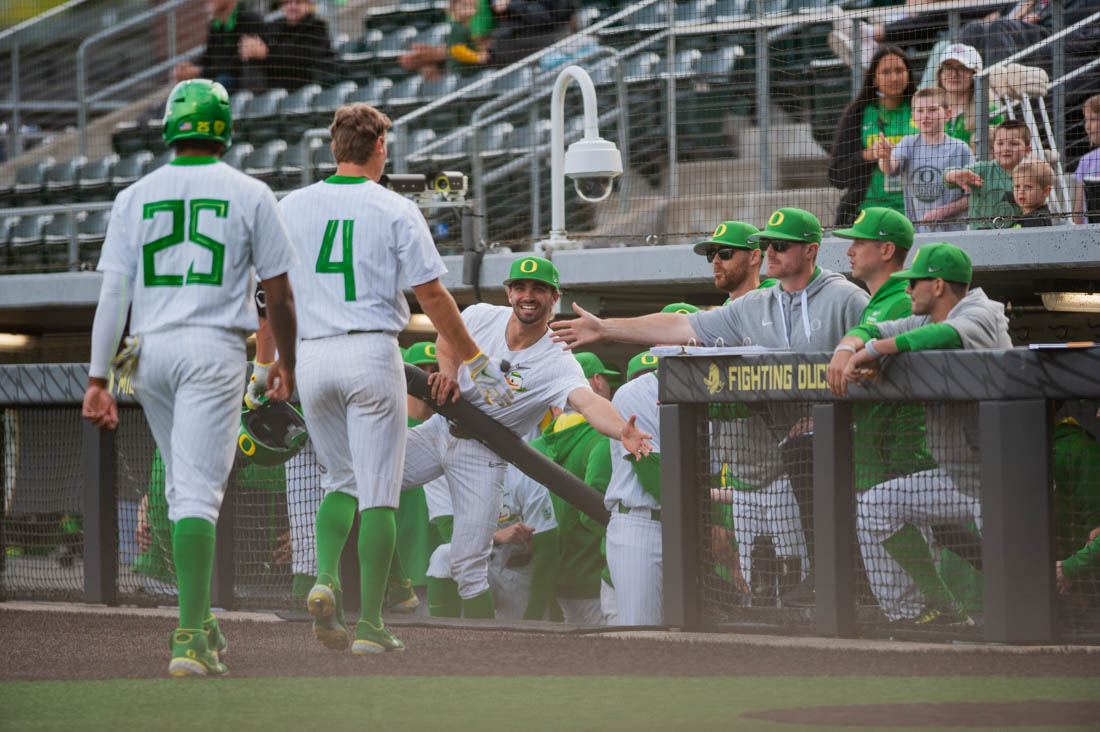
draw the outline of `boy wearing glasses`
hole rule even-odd
[[[750,224],[737,221],[725,221],[718,226],[710,239],[695,243],[693,250],[696,254],[706,256],[708,264],[713,264],[714,287],[729,294],[726,305],[749,291],[768,288],[776,285],[776,280],[771,278],[761,281],[759,274],[763,255],[758,244],[747,240],[748,236],[759,233],[758,229]]]

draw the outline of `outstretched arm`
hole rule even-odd
[[[599,432],[611,438],[620,440],[628,451],[638,459],[648,456],[653,446],[647,441],[652,435],[641,431],[636,424],[636,415],[632,415],[628,420],[624,420],[611,403],[586,386],[574,389],[569,395],[568,402],[572,408],[581,414]]]
[[[552,339],[565,345],[569,350],[602,340],[608,340],[649,345],[659,344],[670,345],[686,344],[697,337],[686,315],[673,313],[656,313],[633,318],[616,318],[602,319],[593,315],[574,302],[573,309],[579,316],[574,319],[551,322]]]

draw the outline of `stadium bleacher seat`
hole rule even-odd
[[[109,189],[109,195],[112,197],[143,176],[150,168],[154,156],[149,151],[143,150],[120,158],[111,173]]]
[[[244,161],[249,154],[253,152],[254,146],[248,142],[239,142],[232,145],[221,158],[222,162],[236,169],[241,169]]]
[[[7,217],[0,217],[0,270],[6,270],[9,265],[9,244],[12,231],[19,218],[15,216],[9,216]]]
[[[415,74],[406,77],[392,87],[387,94],[384,103],[387,113],[391,119],[395,119],[413,110],[422,104],[422,98],[421,93],[424,81],[420,75]]]
[[[163,120],[159,117],[147,119],[144,124],[145,131],[144,136],[146,148],[157,155],[167,150],[168,148],[163,136]]]
[[[676,23],[687,25],[699,25],[713,22],[716,14],[716,0],[692,0],[688,2],[678,2],[675,8],[674,19]]]
[[[745,19],[749,17],[749,0],[717,0],[715,7],[714,16],[716,22],[733,22]]]
[[[389,77],[376,77],[349,93],[346,99],[346,103],[365,103],[374,106],[381,106],[386,96],[394,86],[394,82]]]
[[[420,32],[416,26],[406,25],[386,34],[382,40],[377,46],[374,53],[375,57],[382,60],[395,59],[406,52],[409,46]]]
[[[301,146],[299,142],[294,144],[289,144],[287,148],[280,153],[276,162],[278,172],[277,177],[272,186],[275,190],[286,191],[302,187],[302,175]]]
[[[498,161],[508,155],[509,151],[508,139],[514,130],[514,126],[507,122],[497,122],[479,131],[480,155],[487,163]]]
[[[450,25],[447,23],[438,23],[425,28],[418,33],[410,43],[434,46],[444,45],[447,41],[448,36],[450,32]]]
[[[578,8],[574,16],[575,22],[579,31],[589,27],[600,19],[601,13],[601,9],[593,6]]]
[[[117,124],[112,134],[112,150],[121,156],[147,149],[145,125],[134,121],[128,121]]]
[[[546,119],[540,119],[534,123],[515,128],[507,137],[507,143],[512,155],[522,155],[543,144],[549,144],[551,135],[551,122]]]
[[[77,176],[76,200],[83,201],[105,200],[109,197],[110,191],[111,176],[114,168],[119,162],[119,156],[112,153],[97,159],[86,162],[80,167]]]
[[[45,171],[42,201],[47,204],[70,203],[76,200],[80,168],[87,162],[85,156],[75,156],[52,166]]]
[[[261,180],[274,188],[279,176],[278,160],[280,155],[288,148],[287,143],[280,139],[271,140],[256,148],[245,157],[240,165],[240,169],[247,174]]]
[[[173,150],[166,149],[159,153],[155,154],[150,163],[149,171],[155,170],[170,163],[174,159],[175,155]]]
[[[311,152],[311,167],[312,177],[313,181],[322,180],[334,174],[337,167],[336,162],[333,156],[330,145],[326,144],[318,144]]]
[[[102,210],[87,213],[89,214],[78,223],[78,231],[77,235],[79,250],[79,259],[84,266],[94,268],[98,261],[101,249],[105,239],[110,211]]]
[[[244,106],[243,113],[238,117],[234,115],[234,137],[239,140],[247,140],[257,147],[279,136],[279,105],[288,95],[287,90],[279,88],[269,90],[257,96],[253,96]]]
[[[29,215],[20,217],[12,230],[9,242],[9,264],[15,271],[30,272],[42,271],[45,261],[45,227],[53,217],[42,215]]]
[[[52,157],[45,157],[39,160],[17,168],[10,198],[11,206],[18,207],[36,205],[40,202],[46,170],[56,162]]]
[[[62,271],[68,269],[70,261],[69,252],[72,235],[76,226],[75,217],[63,213],[54,215],[44,228],[43,235],[43,253],[44,263],[49,271]]]
[[[290,93],[280,101],[278,111],[279,121],[278,136],[292,143],[297,141],[310,125],[311,103],[323,90],[319,84],[307,84],[294,92]]]
[[[438,170],[457,169],[469,169],[469,138],[459,136],[452,139],[432,151],[428,156],[431,167]]]
[[[311,101],[310,123],[311,127],[327,127],[332,121],[333,113],[346,102],[347,98],[358,87],[353,81],[344,81],[324,90]]]

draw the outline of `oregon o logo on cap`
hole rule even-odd
[[[689,310],[683,308],[679,308],[675,310],[674,309],[674,314],[691,314]]]
[[[866,210],[862,210],[857,218],[854,222],[854,224],[858,224],[859,223],[865,218],[866,214]]]
[[[721,223],[715,231],[712,238],[717,238],[725,234],[727,229],[725,223]]]
[[[538,262],[533,259],[526,259],[520,263],[520,270],[522,273],[529,274],[536,272],[538,269]]]
[[[782,224],[785,217],[782,211],[777,210],[773,214],[769,220],[768,223],[769,226],[778,226]]]
[[[252,456],[256,449],[255,443],[253,441],[247,434],[241,434],[239,437],[239,446],[242,452],[247,456]]]
[[[425,354],[430,357],[436,357],[436,348],[434,344],[428,344],[425,349]]]
[[[658,357],[648,353],[641,356],[640,362],[644,365],[652,365],[658,363]]]

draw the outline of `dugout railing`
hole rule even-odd
[[[850,637],[932,638],[1011,643],[1096,642],[1100,635],[1100,594],[1095,575],[1062,594],[1056,588],[1055,562],[1088,543],[1090,531],[1100,525],[1096,398],[1100,396],[1100,348],[913,353],[888,359],[878,383],[864,382],[839,399],[829,391],[825,375],[831,354],[676,355],[663,358],[659,369],[665,624],[692,630],[726,628]],[[877,519],[896,511],[909,516],[922,503],[942,502],[927,520],[909,522],[887,544],[911,576],[886,578],[886,587],[908,586],[908,602],[946,611],[925,624],[921,617],[891,618],[884,614],[882,573],[877,574],[880,593],[870,591],[868,574],[884,566],[867,549],[886,536],[872,533]],[[729,533],[755,528],[748,520],[756,512],[768,531],[796,537],[738,545],[738,567],[749,568],[748,593],[736,589]],[[957,493],[887,484],[887,480],[941,467],[954,481]],[[907,464],[870,466],[870,448],[895,456],[913,452],[894,448],[909,439],[928,448],[922,459]],[[912,596],[921,556],[920,545],[937,576],[918,578],[919,596]],[[739,514],[721,518],[723,497],[731,495]],[[800,538],[813,559],[792,566]],[[909,548],[899,548],[895,538],[908,532]],[[889,433],[869,447],[873,429]],[[963,509],[952,512],[943,502],[953,498]],[[941,596],[936,588],[945,584],[952,594]]]

